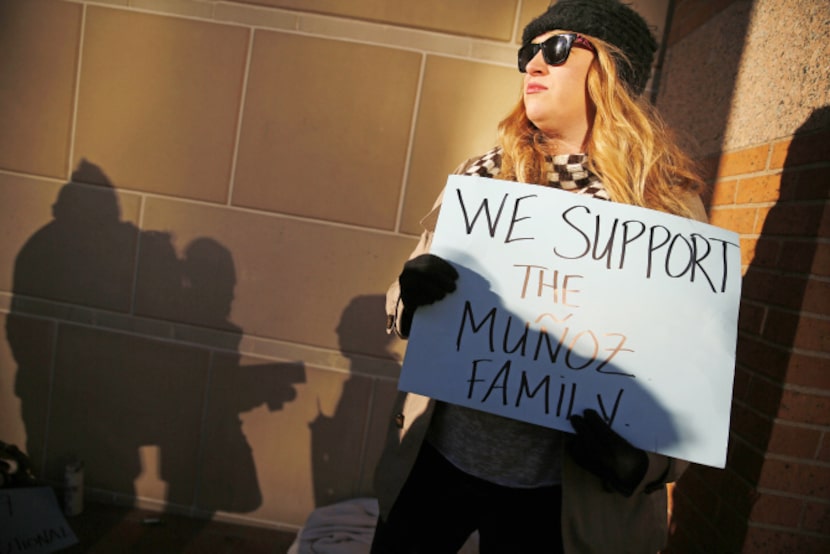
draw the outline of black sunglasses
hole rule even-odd
[[[568,58],[572,47],[577,46],[596,52],[595,48],[591,45],[589,41],[582,36],[574,33],[564,33],[555,35],[540,43],[529,43],[522,46],[518,51],[518,68],[520,72],[525,73],[527,64],[533,59],[541,49],[545,62],[549,65],[562,65]]]

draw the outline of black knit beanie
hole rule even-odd
[[[642,93],[648,80],[657,44],[645,20],[635,11],[618,0],[559,0],[544,13],[533,20],[525,27],[522,37],[522,43],[527,44],[540,35],[553,30],[566,30],[598,38],[619,48],[629,60],[615,59],[618,74],[636,97]]]

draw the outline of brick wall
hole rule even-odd
[[[674,4],[657,105],[675,129],[681,132],[705,169],[712,190],[708,201],[711,223],[736,231],[741,240],[744,273],[727,464],[725,470],[693,465],[672,490],[671,536],[667,552],[705,554],[713,552],[830,552],[830,435],[830,239],[830,193],[830,96],[826,67],[830,3],[807,0],[677,0]],[[799,29],[797,34],[779,32],[783,29]]]
[[[675,487],[671,552],[820,552],[830,547],[830,338],[830,146],[830,132],[826,128],[710,157],[705,163],[712,169],[711,223],[739,232],[745,265],[728,463],[725,470],[694,466]],[[810,119],[821,119],[823,114],[819,112]]]

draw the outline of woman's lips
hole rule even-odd
[[[525,89],[525,94],[532,94],[540,92],[547,90],[547,87],[539,84],[533,83],[529,83]]]

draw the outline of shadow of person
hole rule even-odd
[[[53,220],[29,238],[17,257],[14,272],[12,311],[7,324],[7,337],[18,367],[15,392],[20,399],[28,452],[48,481],[60,482],[67,460],[84,460],[86,489],[131,505],[140,497],[164,505],[167,512],[199,515],[167,550],[176,552],[195,539],[206,520],[217,511],[249,512],[261,505],[262,497],[251,447],[242,429],[240,414],[264,403],[276,411],[295,397],[294,384],[305,381],[303,364],[243,359],[238,350],[243,330],[229,320],[237,280],[231,253],[217,241],[202,237],[187,244],[180,259],[170,233],[140,229],[120,219],[120,208],[114,188],[100,168],[84,161],[59,193]],[[106,528],[97,528],[81,538],[80,552],[106,537]],[[32,318],[26,314],[43,299],[55,301],[47,318]],[[134,549],[155,543],[152,528],[131,535]],[[158,330],[149,336],[119,331],[119,325],[131,330],[142,322]],[[107,318],[116,313],[116,329],[98,323],[97,317]],[[175,332],[175,342],[157,329]]]
[[[830,105],[814,111],[796,131],[788,148],[782,171],[778,198],[766,217],[754,249],[754,254],[743,279],[737,352],[736,383],[733,397],[730,434],[741,439],[731,441],[725,472],[714,471],[704,467],[692,467],[676,485],[671,538],[666,552],[687,552],[690,541],[706,551],[752,551],[757,545],[744,544],[747,528],[773,430],[780,425],[781,398],[785,384],[807,387],[820,386],[828,364],[818,356],[812,357],[807,353],[820,348],[804,343],[798,345],[800,331],[815,326],[827,313],[826,289],[811,285],[811,276],[818,275],[824,278],[829,274],[826,258],[822,258],[822,247],[830,215],[827,178],[827,138],[830,131]],[[729,528],[701,527],[699,513],[715,513],[723,509],[724,501],[735,514]],[[739,491],[743,494],[700,494],[700,490]],[[759,397],[758,386],[765,391]]]
[[[253,511],[261,505],[262,499],[253,452],[242,429],[241,415],[265,403],[270,411],[277,411],[296,397],[295,385],[306,382],[304,366],[301,362],[278,362],[258,363],[244,362],[237,349],[238,341],[229,351],[214,353],[206,411],[204,450],[198,503],[200,510],[233,512],[238,513]],[[207,238],[197,238],[186,247],[183,260],[183,312],[188,313],[191,320],[205,326],[233,332],[237,342],[243,331],[229,320],[234,294],[236,274],[231,253],[217,241]],[[174,437],[170,437],[170,444],[161,451],[169,450],[175,455],[177,447]]]
[[[368,418],[378,416],[371,413],[370,401],[377,403],[377,391],[372,389],[372,381],[362,374],[370,364],[376,364],[378,360],[396,363],[399,359],[398,354],[391,349],[396,337],[386,333],[383,326],[385,297],[381,295],[364,295],[353,298],[342,313],[336,329],[341,354],[349,360],[351,376],[344,384],[335,412],[330,416],[321,412],[310,424],[312,443],[312,470],[315,506],[325,506],[360,495],[366,495],[370,492],[364,489],[371,480],[371,474],[365,475],[360,471],[370,471],[372,452],[368,444],[372,438],[367,436]]]
[[[193,321],[209,327],[232,331],[239,336],[243,330],[229,320],[236,286],[236,271],[231,253],[217,241],[209,238],[197,238],[186,246],[182,263],[182,301],[187,307],[187,312]]]
[[[62,187],[52,208],[53,220],[29,238],[16,257],[13,274],[12,300],[6,335],[18,368],[15,380],[15,393],[21,400],[21,414],[27,437],[25,449],[40,476],[45,472],[45,455],[51,363],[50,351],[55,342],[56,327],[51,323],[22,315],[36,298],[120,312],[128,311],[133,280],[133,267],[139,230],[130,223],[120,220],[120,206],[112,186],[100,168],[84,160],[73,174],[72,179]],[[93,181],[102,186],[84,186],[81,181]]]
[[[270,411],[277,411],[296,397],[295,385],[305,382],[304,365],[296,362],[264,362],[246,358],[239,353],[239,344],[244,330],[230,320],[237,281],[235,266],[231,252],[216,240],[205,237],[196,238],[185,246],[182,258],[171,258],[171,246],[165,233],[152,232],[139,257],[145,311],[202,328],[221,331],[220,347],[209,353],[209,371],[203,403],[196,414],[183,414],[181,408],[182,390],[166,381],[147,382],[153,390],[153,422],[141,443],[154,447],[158,462],[157,475],[165,487],[166,511],[169,516],[181,514],[184,507],[197,516],[172,538],[177,544],[167,545],[171,552],[187,547],[199,550],[206,539],[199,537],[202,530],[216,512],[250,513],[262,505],[259,475],[252,448],[243,430],[242,414],[265,403]],[[151,551],[158,546],[153,530],[147,530],[132,547],[138,551]],[[194,458],[193,441],[186,435],[194,429],[186,421],[195,415],[200,418],[201,439],[198,443],[198,457]],[[192,387],[200,382],[193,379]],[[151,393],[147,390],[141,396]]]

